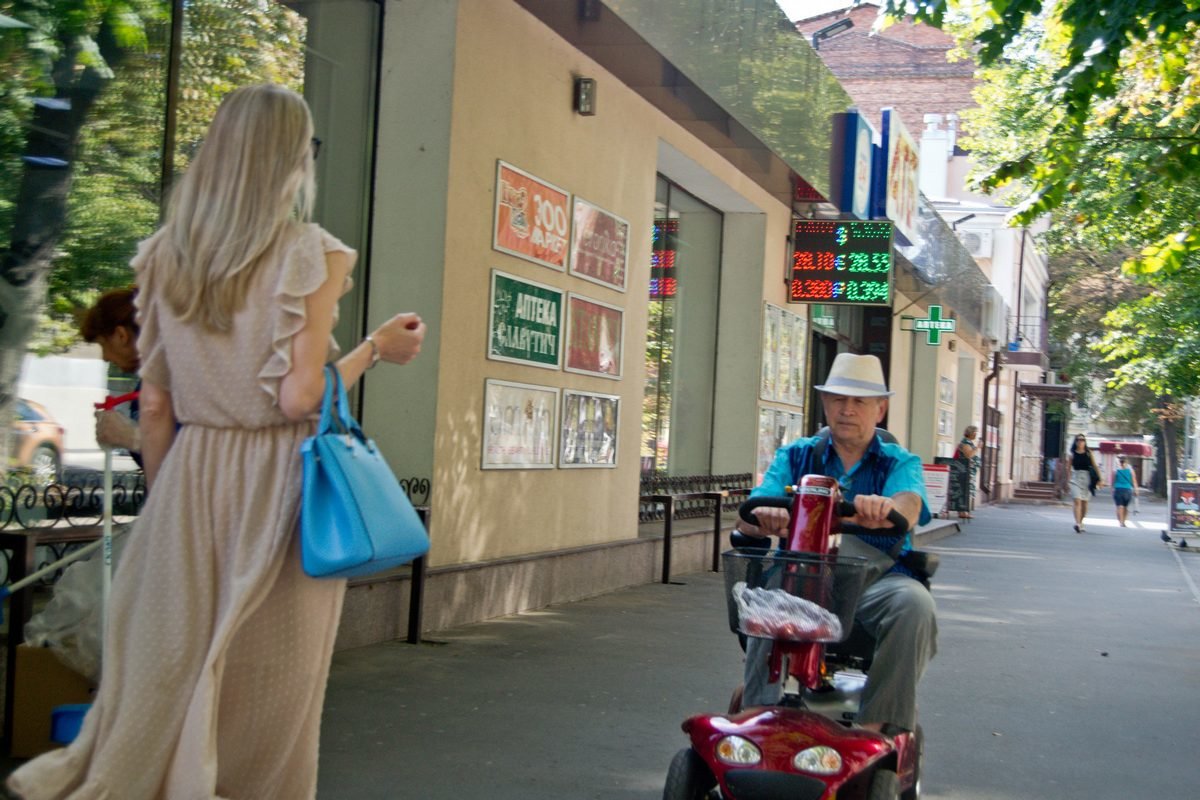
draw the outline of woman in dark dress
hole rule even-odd
[[[1075,438],[1071,451],[1063,461],[1070,460],[1070,483],[1074,509],[1075,533],[1085,533],[1084,521],[1086,516],[1091,495],[1095,493],[1095,488],[1100,485],[1099,472],[1092,454],[1087,445],[1086,437],[1079,433]]]
[[[974,467],[977,450],[976,441],[978,430],[975,426],[969,426],[964,431],[963,438],[957,446],[951,469],[951,479],[949,505],[949,511],[957,511],[959,519],[971,519]]]

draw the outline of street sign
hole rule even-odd
[[[930,305],[928,318],[918,318],[913,320],[913,329],[917,331],[924,331],[927,335],[927,344],[933,346],[940,346],[940,336],[942,332],[951,333],[956,330],[956,319],[942,319],[942,307],[938,305]]]

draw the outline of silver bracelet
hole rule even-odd
[[[378,345],[371,335],[367,335],[364,340],[371,348],[371,361],[367,369],[373,368],[381,359],[381,353]]]

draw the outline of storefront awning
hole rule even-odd
[[[1021,394],[1041,400],[1073,400],[1075,396],[1074,390],[1070,385],[1060,384],[1030,383],[1020,383],[1019,390]]]
[[[1132,457],[1149,458],[1154,454],[1151,446],[1147,444],[1139,442],[1119,441],[1099,441],[1099,452],[1103,454],[1107,453],[1127,456]]]

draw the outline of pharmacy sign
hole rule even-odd
[[[927,335],[927,344],[933,346],[939,346],[941,333],[953,333],[956,328],[956,319],[942,319],[942,307],[938,305],[930,305],[927,318],[918,318],[913,320],[913,329],[917,331],[924,331]]]

